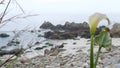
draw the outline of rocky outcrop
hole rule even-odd
[[[55,29],[51,29],[55,31],[60,30],[64,30],[64,26],[60,24],[57,25],[53,28]]]
[[[50,24],[52,25],[50,25],[46,27],[44,27],[44,25],[45,24],[47,23],[42,23],[44,24],[41,26],[40,25],[41,29],[43,27],[47,29],[49,29],[54,30],[52,32],[50,31],[45,33],[44,36],[45,38],[54,39],[74,39],[78,36],[82,37],[83,38],[90,38],[89,28],[89,24],[87,22],[79,23],[71,22],[73,23],[67,22],[66,21],[64,25],[59,25],[61,24],[54,26],[53,24],[49,23]],[[100,29],[106,26],[102,26],[99,28],[97,28],[96,35],[100,33],[99,32],[102,30]]]
[[[44,37],[46,38],[53,39],[73,39],[78,36],[81,36],[85,38],[89,38],[90,37],[89,32],[89,26],[87,22],[79,23],[71,22],[73,23],[67,22],[66,21],[64,25],[60,25],[60,24],[55,26],[49,22],[45,22],[39,27],[45,29],[50,29],[54,31],[50,32],[50,31],[45,33]]]
[[[40,27],[40,28],[47,29],[53,29],[54,27],[54,25],[49,22],[47,22],[45,21]]]
[[[89,31],[74,31],[70,32],[47,32],[44,34],[45,38],[54,39],[74,39],[78,36],[81,36],[81,38],[90,38],[90,34]]]
[[[73,23],[67,22],[66,21],[64,25],[59,24],[55,26],[51,23],[49,22],[45,22],[39,27],[45,29],[50,29],[54,31],[64,30],[67,31],[73,31],[85,29],[89,29],[89,26],[87,22],[79,23],[71,22]]]
[[[84,30],[89,29],[89,26],[87,22],[80,23],[76,23],[72,22],[73,23],[66,22],[63,26],[64,30],[69,31]]]
[[[116,37],[114,38],[120,37],[120,24],[119,23],[115,23],[112,28],[111,31],[111,32],[112,37]]]

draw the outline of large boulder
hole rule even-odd
[[[54,29],[55,26],[52,24],[50,23],[52,22],[47,22],[45,21],[40,27],[40,28],[47,29]]]
[[[82,32],[81,32],[79,36],[82,38],[90,38],[90,32],[88,31],[84,31]]]
[[[64,26],[64,28],[67,32],[67,30],[70,31],[78,30],[80,27],[78,25],[80,24],[76,23],[72,22],[73,23],[66,22]]]
[[[64,30],[69,31],[73,31],[80,30],[89,29],[89,26],[87,22],[79,23],[71,22],[73,23],[67,22],[63,25]]]
[[[44,38],[55,39],[74,39],[76,36],[77,38],[78,32],[46,32],[44,36],[46,37]]]
[[[89,24],[87,22],[83,22],[82,24],[83,28],[89,28]]]
[[[120,37],[120,24],[119,23],[115,23],[112,28],[111,31],[112,38],[113,37]]]
[[[63,25],[59,24],[54,27],[54,31],[57,31],[64,30],[63,27],[64,29]]]
[[[50,35],[51,37],[54,33],[55,32],[47,31],[49,32],[45,32],[44,35],[45,38],[50,38]]]

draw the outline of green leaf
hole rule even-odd
[[[95,41],[93,42],[101,47],[103,47],[107,49],[108,50],[110,50],[111,46],[111,39],[110,34],[108,30],[108,28],[103,28],[99,35],[96,36],[94,40]]]

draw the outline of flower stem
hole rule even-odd
[[[94,68],[94,43],[93,38],[94,40],[94,35],[92,33],[91,37],[91,41],[90,52],[90,68]]]
[[[98,50],[95,62],[95,68],[96,68],[96,66],[98,62],[98,58],[102,47],[100,46]]]

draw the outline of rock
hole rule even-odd
[[[47,29],[53,29],[55,26],[49,22],[47,22],[45,21],[40,27],[40,28]]]
[[[41,30],[38,30],[38,32],[41,32]]]
[[[87,22],[79,23],[71,22],[73,23],[67,22],[63,25],[59,25],[55,26],[53,24],[52,28],[49,28],[53,30],[53,32],[49,32],[51,31],[45,33],[44,37],[45,35],[45,38],[54,39],[73,39],[77,37],[78,36],[80,36],[86,38],[90,38],[89,27],[89,26]],[[44,24],[44,23],[43,22],[43,24]],[[84,35],[83,36],[83,34],[84,34]]]
[[[57,47],[59,48],[63,48],[64,47],[64,43],[62,43],[62,44]]]
[[[53,39],[73,39],[79,35],[83,37],[88,38],[90,37],[89,32],[89,26],[87,22],[79,23],[71,22],[73,23],[67,22],[63,25],[59,25],[61,24],[55,26],[49,22],[44,22],[40,27],[40,28],[49,29],[53,30],[53,32],[50,31],[45,33],[44,37],[46,38]],[[83,35],[82,34],[83,32],[87,34]]]
[[[5,38],[10,36],[9,35],[5,33],[1,33],[0,36],[1,38]]]
[[[83,31],[85,32],[81,32],[80,36],[82,37],[80,38],[90,38],[90,35],[89,31]]]
[[[37,47],[33,50],[41,50],[47,47],[48,46],[44,46],[40,47]]]
[[[63,28],[65,29],[63,30],[69,31],[73,31],[80,30],[85,29],[83,28],[89,29],[89,26],[87,22],[79,23],[71,22],[73,23],[67,22],[65,23]]]
[[[65,33],[61,33],[60,36],[64,39],[74,39],[76,36],[77,38],[78,32],[63,32]]]
[[[51,50],[45,49],[44,54],[45,55],[55,56],[58,55],[59,52],[58,51],[56,48],[51,48]]]
[[[47,31],[49,32],[45,32],[44,35],[45,38],[50,38],[54,33],[55,32]]]
[[[63,39],[67,39],[63,37],[58,34],[54,34],[49,37],[47,38],[52,39],[60,39],[58,40]]]
[[[76,42],[74,42],[73,45],[76,45]]]
[[[120,37],[120,24],[119,23],[115,23],[112,28],[111,31],[111,32],[112,37],[116,37],[114,38]]]
[[[42,46],[42,48],[46,48],[48,46]]]
[[[51,50],[45,49],[44,54],[47,55],[53,56],[57,56],[59,52],[64,51],[66,51],[66,49],[61,49],[65,46],[63,44],[59,46],[56,46],[50,49]]]
[[[36,43],[35,41],[35,45],[39,45],[40,43],[38,40]]]
[[[47,29],[51,29],[52,31],[45,32],[44,37],[50,39],[73,39],[79,36],[82,38],[90,38],[90,34],[89,29],[90,31],[89,27],[89,24],[87,22],[79,23],[71,22],[73,23],[69,22],[65,22],[65,23],[66,24],[62,25],[59,24],[55,26],[49,22],[45,22],[39,27],[42,28]],[[101,28],[105,27],[106,26],[102,26],[98,28],[97,27],[96,34],[97,36],[101,30]]]
[[[7,46],[16,46],[20,44],[20,41],[17,39],[13,39],[15,40],[11,40],[11,41],[7,43]]]
[[[89,28],[89,26],[87,22],[83,22],[83,27],[85,28]]]
[[[52,52],[50,52],[50,56],[57,56],[59,52],[57,51],[59,50],[55,50]]]
[[[44,37],[44,36],[40,34],[36,37]]]
[[[29,32],[33,33],[36,31],[32,30]]]
[[[46,42],[45,45],[52,46],[54,45],[51,43]]]
[[[56,24],[54,31],[64,30],[63,27],[64,29],[63,25],[59,24],[57,26]]]
[[[35,50],[39,50],[43,49],[43,47],[36,47]]]
[[[74,39],[76,36],[77,38],[77,36],[79,32],[52,32],[48,31],[50,32],[46,32],[44,36],[45,38],[54,39]]]
[[[12,55],[10,54],[18,55],[23,54],[23,49],[15,49],[10,51],[4,50],[0,51],[0,56],[7,55]]]
[[[59,48],[58,51],[59,52],[66,51],[66,49]]]
[[[51,52],[47,49],[44,50],[44,55],[49,55],[50,53]]]
[[[7,47],[8,46],[2,46],[1,49],[3,49]]]

